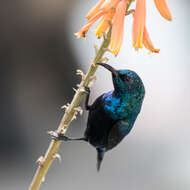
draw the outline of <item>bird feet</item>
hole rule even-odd
[[[53,140],[60,141],[66,141],[73,140],[71,139],[68,137],[67,137],[63,134],[56,131],[49,131],[48,133],[51,137]]]
[[[86,137],[78,138],[70,138],[61,133],[60,133],[57,131],[49,131],[48,133],[51,137],[53,140],[60,141],[87,141],[87,138]]]

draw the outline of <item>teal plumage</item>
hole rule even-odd
[[[109,65],[102,63],[96,63],[102,66],[109,70],[112,74],[112,78],[114,87],[114,90],[108,92],[98,97],[92,105],[88,105],[89,96],[90,90],[87,88],[89,92],[87,95],[85,106],[89,112],[87,126],[83,138],[76,139],[72,139],[64,136],[65,135],[55,133],[53,136],[54,139],[61,140],[84,140],[90,143],[97,151],[97,167],[98,171],[104,156],[104,153],[118,145],[122,140],[131,130],[137,117],[140,112],[144,97],[145,93],[145,89],[143,83],[141,79],[134,71],[128,70],[116,70]]]
[[[140,111],[143,99],[144,99],[145,89],[142,81],[138,75],[133,71],[129,70],[120,70],[118,71],[121,77],[122,76],[130,76],[131,83],[130,81],[124,83],[121,78],[114,78],[113,76],[113,81],[115,88],[115,90],[104,94],[103,98],[104,102],[104,106],[105,110],[112,118],[116,120],[119,119],[132,118],[136,116]]]

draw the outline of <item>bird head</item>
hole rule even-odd
[[[144,87],[143,83],[141,79],[137,74],[136,72],[129,70],[117,70],[110,66],[110,65],[103,63],[97,63],[97,64],[102,66],[108,70],[112,73],[112,77],[114,88],[117,94],[118,93],[122,94],[129,93],[131,94],[139,92],[140,93],[144,93]]]

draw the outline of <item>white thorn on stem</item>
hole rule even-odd
[[[54,131],[47,131],[47,134],[58,137],[57,133]]]
[[[71,120],[72,121],[76,119],[76,114],[75,112]]]
[[[78,69],[77,71],[76,69],[76,74],[81,76],[83,82],[85,79],[85,75],[83,71]]]
[[[45,182],[45,177],[42,178],[42,183]]]
[[[79,112],[81,116],[83,112],[83,111],[81,107],[76,107],[78,108],[74,108],[74,113],[72,119],[71,118],[72,121],[76,119],[78,117],[76,117]]]
[[[67,114],[68,110],[70,104],[68,102],[67,104],[62,106],[61,109],[65,109],[65,111]]]
[[[56,153],[57,154],[53,155],[53,159],[58,159],[61,164],[61,160],[62,161],[60,154]]]
[[[75,91],[73,92],[77,92],[78,90],[74,88],[71,88]]]
[[[78,113],[80,113],[81,116],[83,113],[83,111],[81,107],[78,107],[73,109]]]
[[[81,89],[80,87],[80,92],[84,93],[85,92],[86,92],[85,88],[83,86]]]
[[[67,126],[69,125],[63,125],[63,126],[60,131],[61,134],[65,134],[67,129]]]
[[[37,159],[36,163],[38,163],[40,167],[43,167],[44,161],[45,161],[43,156],[41,156]]]
[[[94,61],[92,61],[91,64],[93,67],[96,67],[96,63],[95,65]]]

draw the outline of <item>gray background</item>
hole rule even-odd
[[[129,16],[125,22],[125,34],[123,46],[117,58],[109,54],[110,64],[117,68],[128,68],[136,71],[143,79],[146,89],[146,95],[141,112],[130,135],[115,149],[106,154],[100,173],[95,172],[96,154],[94,149],[86,143],[80,142],[74,143],[62,143],[60,150],[60,154],[63,160],[61,164],[57,161],[54,162],[40,190],[60,189],[75,190],[75,189],[92,190],[98,189],[103,190],[123,190],[127,189],[134,190],[190,190],[190,153],[189,149],[190,141],[189,135],[190,131],[190,103],[189,99],[190,93],[189,76],[190,72],[189,59],[189,46],[190,42],[189,33],[190,2],[186,0],[171,0],[167,1],[173,15],[173,22],[169,23],[160,17],[152,1],[148,0],[147,5],[147,26],[155,47],[161,49],[160,54],[149,55],[147,50],[134,51],[131,46],[131,28],[132,20]],[[60,107],[70,101],[74,93],[71,88],[81,81],[75,74],[76,68],[82,68],[86,71],[89,63],[94,55],[93,44],[98,43],[90,29],[87,40],[76,40],[73,35],[85,21],[84,17],[90,8],[94,5],[95,1],[85,0],[70,1],[62,0],[13,0],[0,1],[0,84],[1,88],[0,99],[0,135],[0,190],[23,190],[28,188],[37,166],[35,162],[39,156],[45,153],[50,141],[45,131],[56,129],[63,114]],[[98,79],[92,89],[91,103],[99,95],[112,88],[110,73],[100,68],[97,73]],[[78,137],[82,136],[86,126],[87,113],[75,120],[67,132],[69,136]]]

